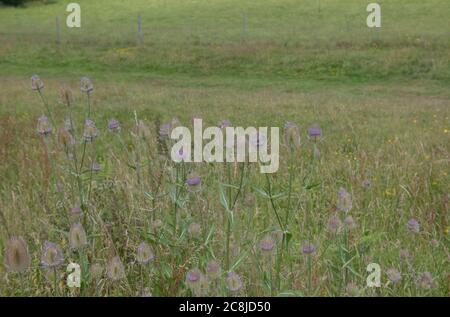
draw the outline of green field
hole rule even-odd
[[[252,296],[449,296],[449,292],[450,120],[450,7],[447,0],[402,0],[382,1],[382,28],[377,30],[366,28],[366,0],[269,0],[249,1],[77,0],[81,7],[81,29],[65,28],[66,6],[71,1],[33,2],[22,8],[0,7],[0,263],[0,296],[139,296],[150,293],[155,296],[223,295]],[[288,121],[298,123],[302,145],[292,153],[282,146],[279,172],[269,175],[260,174],[256,164],[174,164],[161,150],[171,142],[160,140],[158,126],[175,118],[190,128],[192,116],[202,117],[207,125],[215,126],[226,118],[237,126],[283,126]],[[81,76],[90,76],[95,87],[90,97],[92,115],[100,134],[93,142],[82,141],[83,127],[87,114],[87,97],[79,90]],[[27,244],[31,262],[24,273],[11,272],[6,262],[18,259],[7,245],[12,236],[21,236]],[[56,242],[64,256],[64,264],[49,268],[41,264],[44,242]],[[67,288],[66,265],[71,262],[81,264],[82,288]],[[380,288],[366,287],[367,264],[378,263],[382,271]],[[36,133],[37,119],[44,113],[56,122],[51,135],[43,137]],[[136,249],[143,240],[151,249],[155,259],[144,265],[136,261]],[[87,244],[80,248],[72,248],[74,224],[80,222],[87,235]],[[64,145],[63,120],[73,116],[75,144]],[[352,209],[346,213],[339,210],[339,188],[344,188],[352,199]],[[42,91],[45,102],[31,89],[30,76],[37,73],[46,85]],[[201,190],[193,193],[185,183],[191,173],[201,176]],[[306,135],[308,127],[319,124],[323,134],[317,143]],[[59,95],[62,86],[72,89],[71,107],[67,107]],[[115,279],[111,259],[118,255],[125,272]],[[108,131],[107,124],[112,117],[121,121],[120,133]],[[221,266],[217,276],[206,269],[212,259]],[[80,205],[83,215],[75,221],[69,210]],[[273,241],[276,245],[269,251],[261,249],[260,241]],[[302,251],[308,240],[317,248],[311,255]],[[198,281],[186,281],[198,268],[202,272]],[[238,273],[242,286],[234,291],[232,282],[240,284],[230,272]],[[142,16],[142,41],[138,37],[138,15]],[[420,229],[411,228],[411,218],[419,222]],[[100,163],[101,171],[92,171],[92,163]],[[98,276],[93,271],[94,263],[103,270]],[[57,38],[56,16],[61,24]],[[331,228],[333,220],[339,223],[338,229]],[[402,275],[398,282],[394,276],[397,271]]]

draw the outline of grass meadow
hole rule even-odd
[[[161,1],[77,0],[81,7],[81,29],[65,28],[66,1],[34,2],[18,8],[0,6],[0,281],[1,296],[449,296],[450,119],[450,7],[446,0],[408,0],[382,1],[382,26],[380,30],[366,28],[366,0]],[[191,118],[202,117],[205,126],[217,126],[226,119],[234,126],[280,127],[280,169],[274,174],[261,174],[257,163],[174,163],[167,154],[172,144],[166,134],[177,125],[192,127]],[[81,287],[67,287],[68,263],[80,264]],[[377,263],[381,269],[380,287],[367,287],[368,264]],[[142,16],[142,35],[137,34],[138,14]],[[310,127],[320,127],[320,136],[311,136]],[[56,16],[60,20],[59,39],[56,34]]]

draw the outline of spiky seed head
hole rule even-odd
[[[23,272],[27,270],[30,264],[30,255],[28,250],[28,246],[24,239],[20,236],[13,236],[7,241],[4,259],[6,268],[10,272],[15,272],[19,273]]]

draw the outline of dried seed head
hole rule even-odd
[[[309,241],[305,241],[302,247],[302,250],[303,254],[309,255],[310,254],[315,254],[316,250],[316,247]]]
[[[395,284],[399,282],[401,279],[401,274],[398,270],[394,268],[391,268],[387,270],[387,274],[388,278],[391,282]]]
[[[220,276],[221,272],[221,268],[219,262],[218,262],[214,260],[210,260],[207,264],[206,271],[208,277],[212,279],[218,278]]]
[[[435,287],[435,283],[433,279],[432,274],[429,272],[423,272],[420,277],[418,283],[419,287],[423,288],[424,289],[430,289]]]
[[[275,242],[274,238],[270,235],[266,235],[260,242],[260,247],[261,251],[265,252],[269,252],[273,251],[275,246]]]
[[[38,134],[45,136],[53,132],[51,131],[53,130],[49,120],[47,116],[43,115],[38,118],[37,131]]]
[[[27,270],[30,264],[30,257],[27,244],[23,238],[19,236],[13,236],[7,241],[4,259],[5,259],[5,265],[8,271],[21,273]]]
[[[155,257],[154,254],[153,249],[145,242],[141,242],[137,248],[136,257],[137,262],[143,265],[147,264],[152,261],[153,261]]]
[[[96,280],[101,278],[103,274],[103,268],[99,263],[95,263],[90,267],[89,272],[92,279]]]
[[[95,122],[89,119],[86,119],[84,128],[83,137],[84,137],[86,141],[92,141],[97,137],[98,133],[98,131],[96,127]]]
[[[110,261],[107,268],[107,274],[110,279],[114,281],[117,281],[121,279],[125,278],[125,270],[124,266],[122,262],[118,256],[114,256]]]
[[[44,84],[43,82],[38,75],[34,74],[31,78],[31,86],[32,90],[40,91],[41,90],[44,88]]]
[[[113,118],[108,121],[108,129],[114,132],[116,132],[120,131],[121,125],[120,127],[120,122],[116,119]]]
[[[356,227],[356,223],[352,216],[347,216],[344,221],[345,225],[346,225],[347,229],[351,230],[355,228]]]
[[[338,192],[338,197],[337,206],[338,210],[345,212],[347,212],[351,210],[352,208],[352,200],[350,195],[344,188],[340,188]]]
[[[80,249],[86,245],[87,245],[87,238],[86,233],[81,223],[76,223],[71,226],[71,227],[69,235],[69,241],[71,249],[76,250]]]
[[[54,268],[58,267],[62,265],[64,261],[64,258],[61,250],[58,245],[54,243],[46,241],[44,245],[41,257],[41,263],[43,267],[50,268]]]
[[[94,88],[93,85],[92,81],[87,77],[82,77],[80,81],[80,88],[82,92],[88,93],[88,94],[92,92]]]
[[[70,88],[66,86],[62,86],[60,90],[60,97],[63,103],[65,103],[69,107],[72,101],[72,92]]]
[[[294,150],[299,148],[301,144],[300,130],[297,124],[293,122],[286,122],[284,126],[284,138],[285,144],[289,149]]]
[[[328,230],[333,233],[338,233],[342,226],[342,223],[339,217],[335,215],[331,217],[328,222]]]
[[[413,233],[419,233],[420,231],[420,225],[418,221],[416,219],[412,218],[407,222],[407,227],[408,231],[412,232]]]
[[[233,272],[229,272],[226,278],[226,285],[229,291],[233,292],[233,293],[237,292],[242,289],[243,285],[242,281],[240,277],[237,273]]]

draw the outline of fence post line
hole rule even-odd
[[[55,19],[55,23],[56,37],[56,43],[59,44],[60,44],[61,40],[60,27],[60,21],[58,15]]]
[[[138,15],[138,42],[141,43],[143,42],[142,24],[142,16],[140,12]]]
[[[242,19],[242,31],[241,38],[242,36],[242,41],[245,41],[247,36],[247,20],[246,13],[244,12],[241,13]]]

